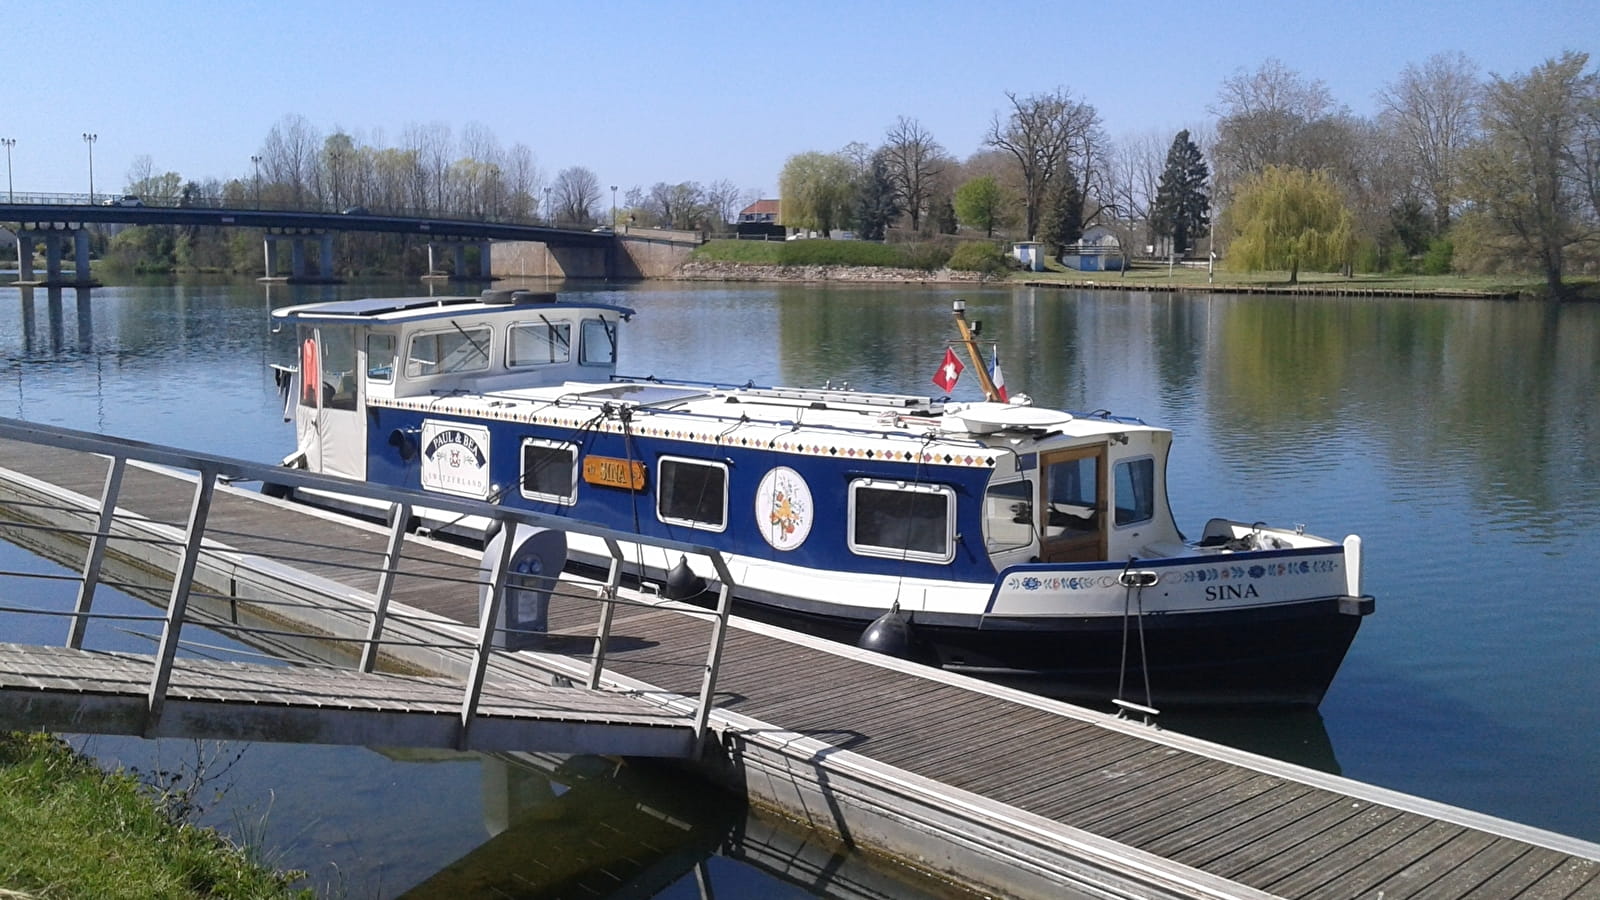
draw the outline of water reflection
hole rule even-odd
[[[439,898],[737,896],[902,897],[955,898],[980,896],[949,885],[913,877],[910,873],[761,817],[731,797],[714,791],[684,792],[680,774],[667,765],[600,758],[521,755],[482,759],[485,824],[491,838],[401,895],[408,900]]]

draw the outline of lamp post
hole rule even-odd
[[[614,232],[617,224],[617,195],[618,185],[611,185],[610,188],[612,194],[611,215],[611,227]]]
[[[93,167],[93,146],[99,136],[95,133],[83,132],[82,138],[88,146],[89,182],[89,205],[93,205],[95,201],[95,197]]]
[[[333,207],[334,212],[339,210],[339,165],[342,154],[336,150],[329,151],[331,172]]]
[[[551,206],[551,188],[547,186],[543,188],[545,203],[545,214],[548,225],[554,225],[554,219],[553,210]]]
[[[260,210],[260,181],[259,164],[262,158],[260,155],[252,155],[250,158],[254,168],[254,182],[255,208]]]
[[[6,149],[8,192],[8,203],[14,203],[14,192],[12,182],[12,169],[11,150],[16,143],[16,139],[10,138],[0,138],[0,144],[3,144]]]

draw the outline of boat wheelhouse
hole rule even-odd
[[[617,375],[618,336],[634,314],[626,307],[503,290],[478,297],[374,299],[306,304],[273,311],[274,318],[295,328],[299,367],[280,367],[299,446],[284,462],[329,474],[510,505],[635,533],[713,546],[728,557],[743,610],[805,630],[853,642],[889,616],[913,637],[898,650],[945,667],[1075,698],[1131,697],[1156,703],[1318,704],[1373,600],[1361,592],[1359,538],[1332,541],[1290,529],[1213,518],[1193,542],[1179,532],[1167,500],[1165,472],[1172,432],[1131,418],[1075,414],[1014,402],[973,402],[865,391],[677,382]],[[694,563],[639,544],[626,555],[655,581]],[[566,554],[577,564],[609,558],[573,533]]]

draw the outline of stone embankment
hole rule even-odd
[[[670,277],[678,280],[723,281],[822,282],[945,283],[977,283],[985,280],[981,273],[943,269],[931,271],[905,268],[819,265],[793,266],[758,265],[724,262],[689,261],[678,267]]]

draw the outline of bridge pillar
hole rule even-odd
[[[437,273],[437,269],[435,261],[435,248],[433,242],[428,242],[426,246],[427,250],[427,268],[426,275],[433,275]]]
[[[278,267],[277,250],[278,241],[275,237],[269,235],[263,238],[264,268],[264,277],[270,278],[274,277]]]
[[[334,278],[334,255],[333,232],[325,232],[320,236],[319,261],[319,270],[321,277],[325,280]]]
[[[88,284],[92,281],[90,259],[90,237],[87,228],[78,228],[74,233],[76,280],[79,284]]]
[[[491,257],[491,243],[488,241],[483,241],[480,245],[479,277],[484,280],[492,280]]]
[[[34,280],[34,271],[33,267],[35,248],[35,242],[31,232],[20,229],[17,234],[18,270],[18,282],[29,282]]]
[[[62,248],[61,235],[52,231],[46,239],[46,280],[48,284],[59,284],[62,278],[61,268],[62,260]]]
[[[458,243],[453,247],[454,257],[454,266],[453,277],[457,279],[464,279],[469,277],[466,262],[466,245],[463,243]]]
[[[298,236],[291,239],[291,254],[290,277],[302,280],[306,275],[307,266],[305,240]]]

